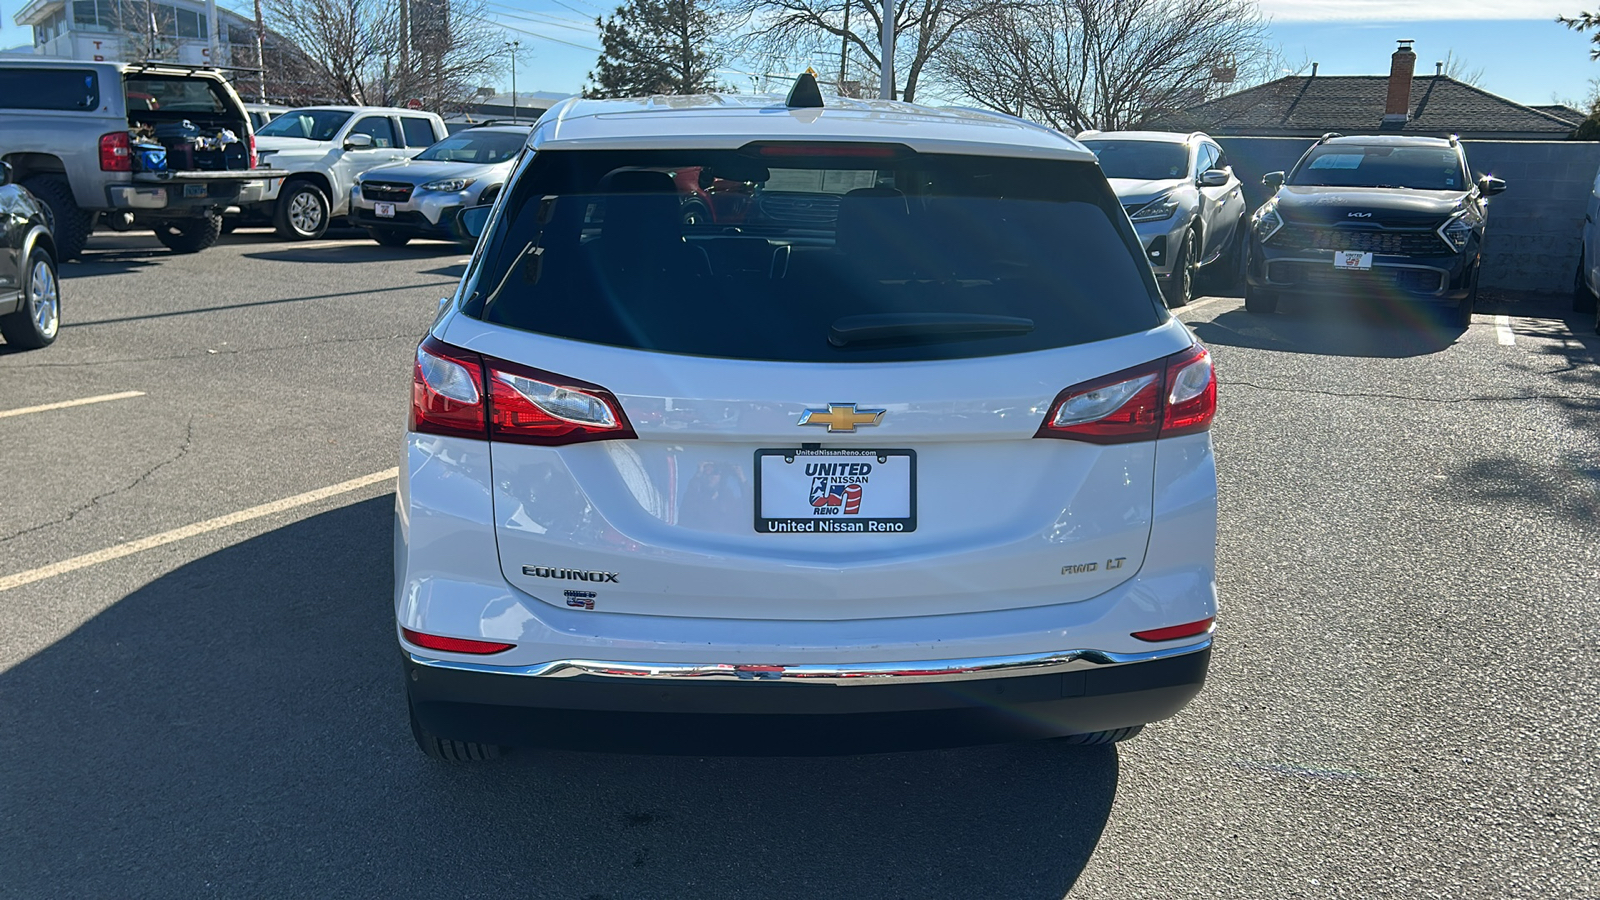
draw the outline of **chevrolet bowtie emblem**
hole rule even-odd
[[[829,432],[853,432],[859,427],[879,425],[885,412],[883,409],[857,409],[854,403],[848,404],[830,403],[826,409],[804,409],[797,425],[826,426]]]

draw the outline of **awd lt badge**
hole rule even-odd
[[[855,404],[830,403],[826,409],[805,409],[796,424],[803,426],[826,426],[829,432],[854,432],[858,427],[875,426],[879,424],[885,413],[885,409],[857,409]]]

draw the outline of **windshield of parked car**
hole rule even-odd
[[[462,310],[484,320],[547,335],[626,348],[729,358],[810,362],[848,362],[960,358],[1049,349],[1122,336],[1155,327],[1163,320],[1150,272],[1115,197],[1093,165],[1085,162],[916,154],[902,148],[889,158],[840,158],[785,152],[745,155],[738,151],[540,151],[514,180],[500,217],[491,225]]]
[[[416,160],[461,162],[479,164],[495,164],[514,158],[527,141],[527,133],[493,132],[465,132],[447,138],[429,147],[415,157]]]
[[[1095,154],[1106,177],[1141,180],[1162,180],[1186,177],[1188,168],[1188,147],[1182,143],[1130,140],[1084,140],[1083,144]]]
[[[1465,191],[1468,181],[1457,152],[1448,147],[1324,144],[1313,149],[1298,165],[1288,180],[1288,184],[1308,186],[1403,188],[1442,191]]]
[[[331,141],[353,113],[336,110],[292,110],[282,114],[257,131],[257,136],[303,138],[318,141]]]

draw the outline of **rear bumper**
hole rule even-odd
[[[413,711],[425,729],[446,738],[510,745],[602,746],[690,752],[746,751],[779,737],[784,752],[849,752],[899,746],[946,745],[1039,738],[1102,731],[1155,722],[1177,713],[1202,689],[1209,665],[1211,640],[1119,661],[1118,655],[1081,651],[1058,654],[1058,662],[983,673],[927,675],[905,663],[891,664],[901,675],[815,681],[712,673],[711,677],[679,673],[642,674],[633,667],[616,676],[593,668],[541,667],[538,673],[405,656],[406,681]],[[933,671],[967,661],[949,660],[916,664]]]

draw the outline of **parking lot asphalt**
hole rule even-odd
[[[445,243],[386,250],[360,238],[284,244],[264,232],[241,232],[199,256],[168,255],[148,234],[96,235],[83,261],[66,265],[62,338],[43,352],[0,352],[0,808],[0,897],[338,897],[737,898],[1600,897],[1600,342],[1551,305],[1482,313],[1464,334],[1373,297],[1343,306],[1287,302],[1276,317],[1249,315],[1237,298],[1206,298],[1181,314],[1218,359],[1221,623],[1209,686],[1186,712],[1113,749],[1030,744],[841,757],[665,757],[528,750],[489,764],[451,767],[422,757],[408,733],[391,613],[392,477],[401,446],[411,351],[466,261]]]

